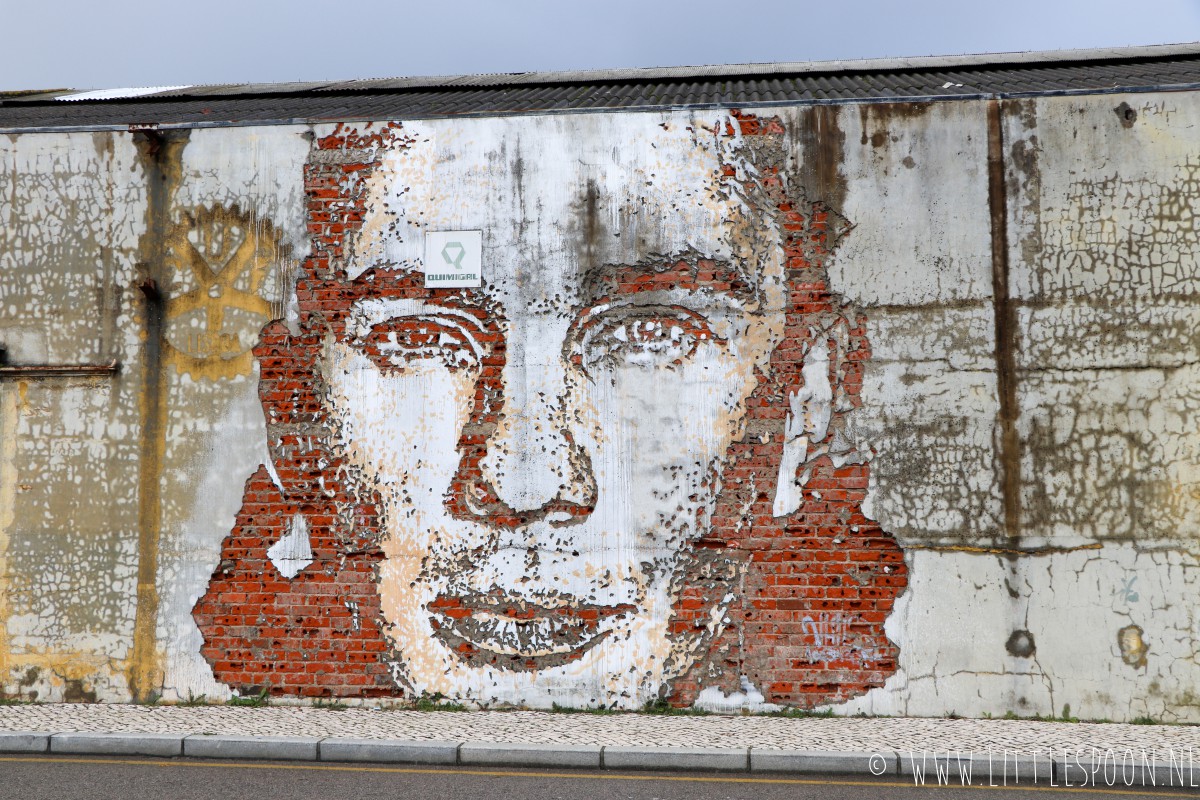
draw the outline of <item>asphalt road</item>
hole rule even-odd
[[[1200,797],[1200,791],[1108,789],[1056,789],[1042,785],[1018,790],[986,787],[915,787],[911,782],[828,778],[758,777],[749,775],[620,773],[608,771],[558,771],[249,762],[225,762],[179,759],[131,759],[88,757],[0,757],[0,798],[16,800],[311,800],[453,800],[457,798],[587,800],[774,800],[778,799],[865,800],[869,798],[996,800],[1046,798]]]

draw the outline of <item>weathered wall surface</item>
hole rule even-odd
[[[16,363],[98,363],[117,358],[127,366],[121,379],[61,379],[54,383],[13,380],[0,385],[0,554],[4,583],[0,655],[7,692],[69,700],[122,696],[131,659],[138,563],[138,453],[141,368],[136,271],[138,243],[145,232],[147,193],[138,152],[127,137],[82,133],[49,137],[6,137],[0,140],[3,179],[0,326],[9,361]]]
[[[1003,169],[1003,203],[987,202],[987,108],[974,106],[974,126],[938,126],[939,147],[972,154],[971,167],[955,178],[974,184],[972,208],[991,208],[1008,247],[994,259],[985,219],[965,220],[959,209],[929,203],[945,213],[938,237],[959,237],[934,258],[904,264],[900,271],[938,276],[937,264],[955,260],[958,278],[898,292],[903,319],[916,321],[918,337],[868,329],[880,369],[867,369],[863,408],[876,411],[873,507],[884,529],[895,530],[908,556],[910,584],[887,628],[901,649],[900,668],[884,687],[846,705],[847,710],[905,714],[1063,713],[1093,718],[1197,719],[1196,615],[1188,599],[1196,583],[1199,438],[1195,422],[1197,349],[1200,339],[1197,287],[1195,148],[1190,131],[1198,110],[1190,93],[1027,100],[992,110],[991,160]],[[856,258],[834,285],[852,295],[886,279],[878,264]],[[880,222],[902,258],[928,244],[897,241],[898,227]],[[989,276],[1006,275],[999,294]],[[957,128],[959,141],[941,138]]]
[[[198,654],[199,636],[188,615],[216,561],[218,546],[240,501],[241,482],[265,457],[262,413],[256,399],[257,371],[250,350],[267,320],[279,316],[288,255],[306,248],[300,173],[308,145],[295,131],[197,131],[158,136],[107,133],[5,137],[0,161],[4,188],[0,336],[10,365],[120,363],[116,377],[24,379],[18,374],[1,382],[4,455],[0,475],[0,553],[4,567],[1,662],[6,694],[43,700],[124,699],[132,695],[223,694]]]
[[[1198,263],[1193,222],[1200,164],[1191,141],[1200,106],[1194,93],[1005,101],[586,115],[133,133],[31,134],[0,139],[0,337],[9,365],[120,363],[116,376],[0,379],[0,679],[5,694],[43,700],[220,697],[263,688],[283,697],[406,697],[435,693],[485,704],[640,706],[655,699],[720,708],[798,705],[895,714],[1071,713],[1089,717],[1200,720],[1193,590],[1200,500]],[[483,230],[483,287],[425,289],[426,231]]]

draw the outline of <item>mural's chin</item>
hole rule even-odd
[[[516,671],[539,670],[578,659],[612,633],[613,627],[638,609],[632,604],[604,605],[565,601],[547,604],[507,595],[469,593],[460,595],[440,594],[430,606],[430,626],[434,635],[459,659],[472,666],[488,665]]]

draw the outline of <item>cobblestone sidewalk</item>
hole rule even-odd
[[[1065,723],[1028,721],[901,718],[789,718],[742,716],[694,716],[480,711],[470,712],[350,709],[336,710],[308,707],[191,707],[111,705],[36,705],[0,706],[0,731],[85,732],[122,732],[325,737],[571,745],[656,746],[841,751],[1015,751],[1028,754],[1065,749],[1192,751],[1200,758],[1200,726]]]

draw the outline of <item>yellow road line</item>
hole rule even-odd
[[[1086,791],[1095,794],[1122,796],[1146,796],[1149,791],[1156,797],[1175,797],[1198,798],[1198,793],[1170,793],[1158,791],[1155,787],[1132,789],[1081,787],[959,785],[928,783],[917,785],[910,781],[807,779],[721,776],[670,776],[651,773],[639,774],[616,774],[577,772],[554,772],[474,769],[470,768],[394,767],[317,764],[284,764],[256,762],[161,759],[150,758],[142,759],[98,758],[47,755],[43,756],[0,756],[0,762],[111,764],[154,766],[162,768],[187,767],[239,769],[294,770],[401,774],[464,775],[488,777],[520,777],[634,781],[645,780],[676,782],[771,784],[821,786],[849,786],[907,788],[943,788],[1070,793]]]

